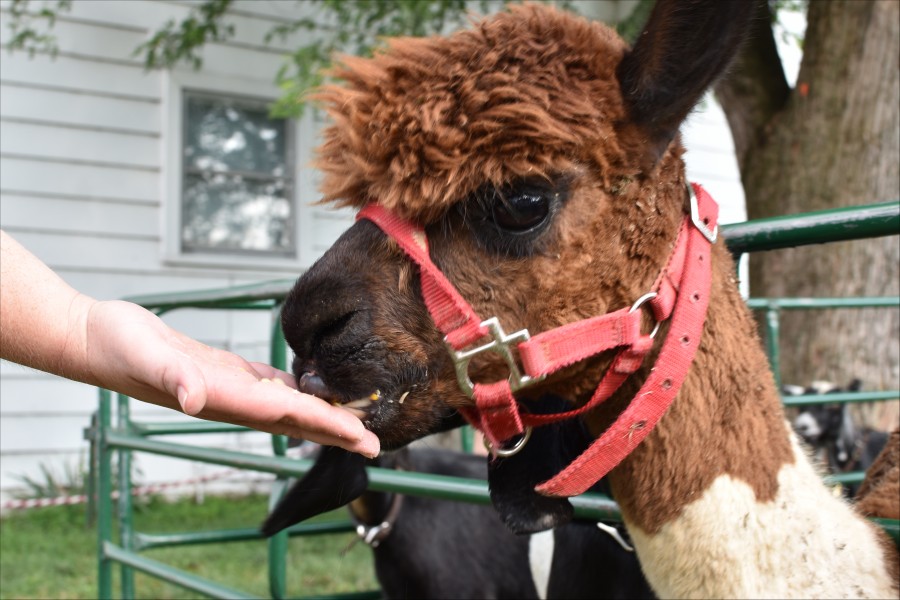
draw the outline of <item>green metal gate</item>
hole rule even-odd
[[[143,550],[167,546],[263,540],[256,527],[159,535],[135,531],[133,524],[131,453],[142,452],[275,474],[276,480],[270,495],[270,507],[283,495],[288,478],[305,475],[313,462],[285,457],[287,442],[285,436],[272,436],[272,457],[170,442],[160,439],[167,435],[250,431],[239,426],[201,421],[177,424],[134,421],[130,412],[130,398],[116,395],[116,423],[112,422],[114,397],[110,392],[101,389],[97,422],[86,433],[97,453],[93,479],[98,519],[98,597],[113,598],[113,568],[120,567],[121,598],[135,597],[134,572],[139,571],[213,598],[252,598],[247,594],[141,555]],[[722,228],[726,242],[734,254],[803,245],[900,234],[900,201],[733,224]],[[128,298],[159,314],[186,308],[268,311],[272,317],[270,364],[286,369],[286,349],[278,318],[279,306],[294,281],[278,281],[264,284],[185,293]],[[370,488],[374,489],[482,504],[490,503],[485,481],[369,468]],[[777,351],[778,327],[781,311],[803,308],[856,308],[865,306],[900,307],[900,297],[847,299],[750,299],[750,308],[765,311],[768,330],[768,352],[776,379],[780,383],[779,357]],[[341,523],[299,524],[267,540],[270,597],[287,598],[286,556],[289,536],[328,534],[353,530],[349,521]],[[620,520],[618,506],[606,496],[587,494],[572,499],[576,516],[596,520]],[[900,390],[828,395],[828,402],[884,401],[900,398]],[[822,396],[795,396],[784,402],[794,406],[822,402]],[[881,525],[900,544],[900,521],[881,521]],[[831,479],[844,483],[862,480],[862,473],[836,475]],[[113,500],[113,457],[118,460],[118,500]],[[339,596],[343,598],[378,598],[378,590]],[[118,519],[118,534],[114,536],[114,518]]]

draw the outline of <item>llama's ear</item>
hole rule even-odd
[[[630,117],[629,127],[635,128],[647,149],[651,166],[659,159],[676,134],[680,125],[707,89],[725,70],[739,49],[754,13],[754,3],[761,0],[657,0],[647,23],[630,51],[625,54],[617,69],[617,75]]]

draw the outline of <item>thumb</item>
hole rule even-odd
[[[206,380],[192,360],[186,360],[182,356],[180,360],[174,360],[168,365],[163,374],[163,387],[167,393],[176,398],[183,412],[188,415],[194,416],[201,412],[205,406],[207,398]]]

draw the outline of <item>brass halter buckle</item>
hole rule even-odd
[[[526,329],[507,335],[502,328],[497,317],[491,317],[480,324],[488,329],[488,335],[492,338],[490,342],[470,350],[460,351],[445,341],[454,363],[460,389],[470,398],[474,398],[474,384],[470,378],[468,372],[469,363],[474,356],[486,352],[492,352],[500,355],[506,363],[510,372],[508,379],[512,393],[543,380],[546,376],[533,377],[523,374],[513,354],[512,346],[530,340],[530,334]]]

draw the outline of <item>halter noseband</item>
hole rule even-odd
[[[573,496],[584,492],[625,458],[651,431],[677,395],[699,345],[708,304],[711,275],[710,245],[716,241],[718,205],[700,185],[689,184],[690,212],[683,220],[674,248],[651,290],[629,307],[565,325],[532,337],[526,329],[507,335],[496,317],[482,320],[431,260],[424,229],[371,202],[358,213],[357,219],[369,219],[395,241],[419,267],[423,299],[453,358],[461,390],[475,400],[475,406],[460,411],[471,424],[482,431],[496,455],[504,442],[525,434],[529,428],[580,415],[608,399],[641,364],[652,347],[659,324],[671,318],[668,334],[654,366],[639,392],[615,421],[587,450],[553,478],[536,487],[540,493],[552,496]],[[545,415],[521,413],[513,393],[538,382],[557,370],[611,349],[620,349],[589,402],[581,407],[562,413]],[[486,351],[501,355],[510,369],[509,378],[491,383],[472,383],[467,372],[471,358]],[[650,335],[641,333],[641,307],[646,303],[651,308],[656,324]],[[521,370],[517,363],[511,347],[516,347],[522,366]],[[489,336],[491,340],[472,349],[473,345]]]

